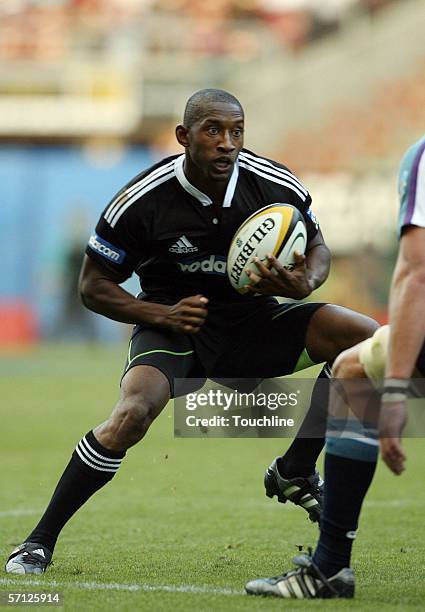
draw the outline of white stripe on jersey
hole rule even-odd
[[[111,222],[112,218],[119,208],[123,204],[133,195],[147,185],[156,178],[168,172],[174,164],[174,159],[172,161],[161,167],[156,169],[127,189],[116,198],[111,203],[104,216],[106,221]]]
[[[410,222],[412,224],[421,227],[425,227],[425,150],[422,153],[417,172],[416,183],[416,189],[414,207],[413,215]]]
[[[144,188],[133,195],[126,203],[122,205],[110,220],[109,222],[111,227],[113,228],[124,213],[131,205],[141,197],[156,187],[165,182],[171,179],[176,176],[173,167],[169,173],[159,177],[157,180],[148,183]]]
[[[290,171],[280,167],[276,166],[269,161],[263,158],[257,157],[246,152],[242,151],[239,156],[242,160],[247,162],[251,164],[258,169],[266,171],[278,177],[285,178],[289,179],[292,182],[307,196],[308,192],[302,184]]]
[[[307,198],[307,196],[291,183],[285,180],[279,179],[269,174],[265,174],[265,173],[246,163],[239,160],[239,166],[244,168],[261,176],[275,183],[286,186],[296,193],[301,199],[304,202]]]

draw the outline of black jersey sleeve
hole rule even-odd
[[[145,226],[141,217],[137,212],[137,207],[132,207],[121,216],[116,224],[112,225],[106,219],[107,207],[97,223],[95,231],[90,238],[86,250],[86,254],[102,267],[109,271],[122,283],[131,276],[147,252],[147,242]]]

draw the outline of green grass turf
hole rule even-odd
[[[172,409],[170,405],[155,423],[144,442],[130,451],[114,481],[100,492],[66,525],[55,552],[55,565],[38,581],[49,586],[55,580],[65,599],[66,610],[254,610],[378,610],[423,610],[425,601],[423,521],[425,494],[422,477],[425,465],[424,442],[420,439],[406,441],[409,470],[400,478],[393,477],[381,464],[364,508],[353,564],[357,574],[357,598],[353,601],[286,602],[272,599],[252,598],[242,594],[244,583],[252,577],[273,575],[289,568],[298,545],[314,545],[318,532],[301,510],[289,505],[282,506],[264,496],[262,481],[265,466],[288,444],[288,440],[264,439],[174,439]],[[0,443],[0,555],[5,559],[13,546],[21,542],[38,519],[79,437],[107,416],[118,395],[118,382],[127,347],[88,349],[81,347],[42,347],[26,355],[0,358]],[[5,585],[6,574],[0,574],[0,590],[31,590],[31,579],[15,577],[13,587]],[[166,592],[165,587],[197,586],[209,592]],[[140,586],[127,591],[99,587],[112,584]]]

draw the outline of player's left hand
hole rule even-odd
[[[285,297],[295,299],[302,299],[308,296],[312,292],[312,288],[309,278],[305,255],[294,252],[294,258],[295,262],[293,268],[289,270],[283,267],[273,255],[267,255],[267,263],[265,266],[257,257],[253,260],[259,272],[257,273],[248,270],[247,274],[250,279],[250,285],[246,286],[251,293],[257,293],[267,295]]]
[[[406,458],[401,442],[401,437],[407,418],[407,400],[399,402],[383,402],[381,408],[379,423],[379,430],[381,455],[385,463],[394,474],[399,475],[404,471]]]

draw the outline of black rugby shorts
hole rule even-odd
[[[197,388],[201,387],[206,378],[239,380],[244,379],[256,379],[258,383],[262,379],[287,375],[314,364],[305,352],[305,336],[311,317],[324,303],[301,303],[279,304],[274,298],[246,304],[226,305],[208,305],[208,318],[198,334],[178,333],[146,325],[135,325],[130,342],[124,374],[135,365],[149,365],[157,368],[166,376],[170,384],[171,396],[175,396],[174,379],[198,379]],[[190,384],[182,390],[180,383],[178,395],[196,390]]]

